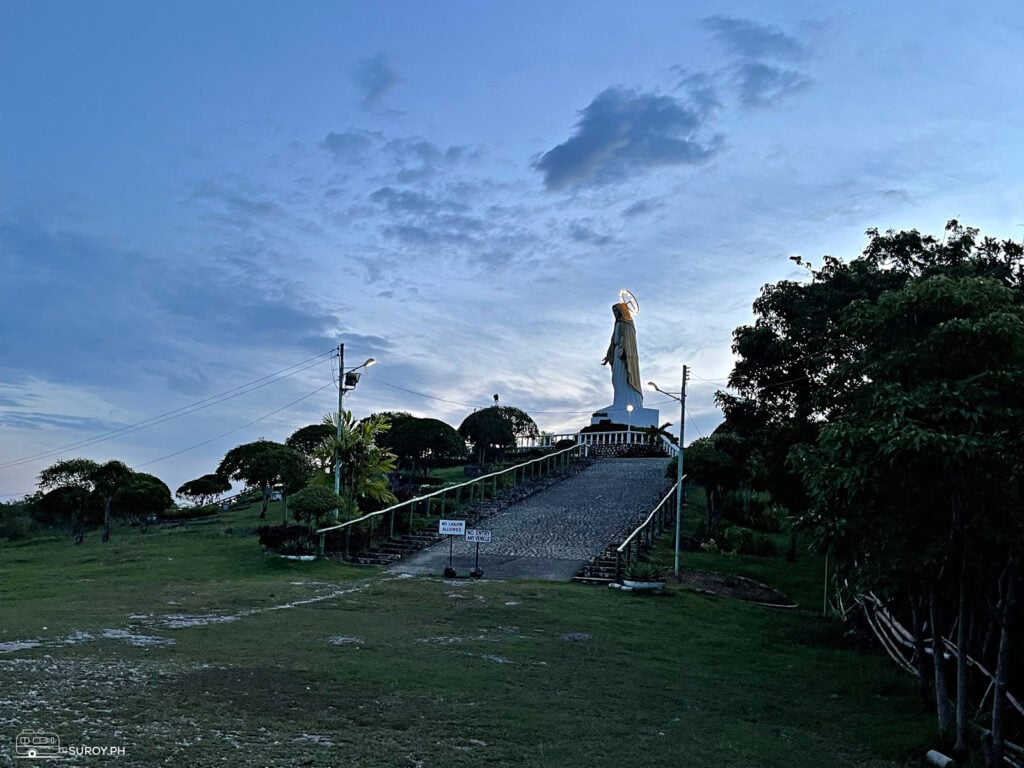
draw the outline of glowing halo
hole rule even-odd
[[[639,304],[632,292],[626,289],[621,289],[619,292],[619,296],[620,302],[625,304],[629,309],[631,314],[635,315],[639,313]]]

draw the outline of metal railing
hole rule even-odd
[[[603,432],[584,432],[549,434],[545,434],[535,438],[518,438],[517,447],[522,450],[533,448],[549,448],[563,440],[571,440],[580,445],[598,446],[639,445],[660,445],[670,457],[678,454],[678,448],[675,443],[663,434],[653,442],[649,434],[638,428]]]
[[[431,510],[436,506],[443,516],[449,508],[449,501],[453,500],[455,510],[463,505],[485,500],[490,492],[490,498],[496,498],[499,491],[516,487],[519,483],[550,475],[554,470],[563,468],[573,461],[588,456],[589,450],[587,445],[575,445],[532,460],[441,489],[341,523],[318,529],[320,554],[324,551],[325,537],[328,532],[351,528],[357,525],[368,524],[373,525],[377,518],[389,515],[389,538],[394,538],[394,521],[400,511],[408,511],[408,531],[413,532],[417,507],[422,507],[422,518],[429,519],[432,515]]]
[[[621,581],[624,557],[626,569],[631,563],[652,547],[655,540],[662,531],[670,527],[674,522],[676,506],[676,496],[681,484],[675,483],[648,516],[633,531],[616,550],[615,581]],[[687,478],[684,474],[682,485],[684,490]]]

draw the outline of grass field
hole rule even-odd
[[[318,766],[916,766],[930,743],[932,726],[911,685],[879,654],[839,649],[840,627],[820,618],[820,564],[807,555],[798,560],[687,555],[683,564],[755,575],[810,607],[784,612],[671,587],[665,597],[642,597],[604,588],[542,582],[446,581],[436,578],[400,578],[385,572],[331,562],[299,563],[263,555],[249,531],[258,523],[256,506],[206,524],[149,530],[119,529],[108,546],[93,535],[77,548],[68,538],[0,546],[0,756],[10,759],[15,735],[24,728],[52,730],[70,745],[124,746],[124,757],[67,757],[59,765]],[[664,547],[654,558],[672,558]]]

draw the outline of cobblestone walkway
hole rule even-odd
[[[600,459],[586,470],[477,523],[476,528],[491,531],[491,544],[480,544],[480,565],[486,577],[570,580],[583,564],[602,551],[622,528],[634,520],[638,521],[653,509],[668,486],[664,478],[666,459]],[[391,570],[404,573],[440,575],[448,563],[449,543],[443,542],[393,564]],[[453,566],[461,576],[473,569],[476,549],[460,537],[453,541]]]

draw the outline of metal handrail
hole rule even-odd
[[[655,537],[660,534],[664,521],[666,504],[670,499],[674,501],[680,490],[680,483],[674,483],[666,494],[650,513],[616,549],[616,581],[621,578],[622,557],[625,552],[627,569],[632,562],[634,555],[639,559],[641,546],[651,547]],[[646,535],[646,541],[638,541],[634,545],[634,540],[642,534]],[[657,531],[653,531],[648,527],[655,520]],[[684,475],[682,479],[682,487],[685,488],[685,482],[688,476]]]
[[[461,488],[471,487],[489,480],[496,484],[497,478],[503,475],[523,469],[540,462],[547,462],[564,455],[568,458],[568,454],[574,452],[587,456],[589,452],[587,446],[576,445],[561,450],[496,472],[490,473],[456,485],[448,486],[432,492],[353,519],[348,521],[317,530],[316,533],[322,536],[328,532],[359,524],[398,510],[404,507],[411,506],[454,491],[461,495]]]
[[[669,499],[673,499],[677,484],[673,484],[669,491],[665,496],[648,516],[630,535],[617,549],[617,552],[623,552],[632,541],[651,521],[654,516]]]

